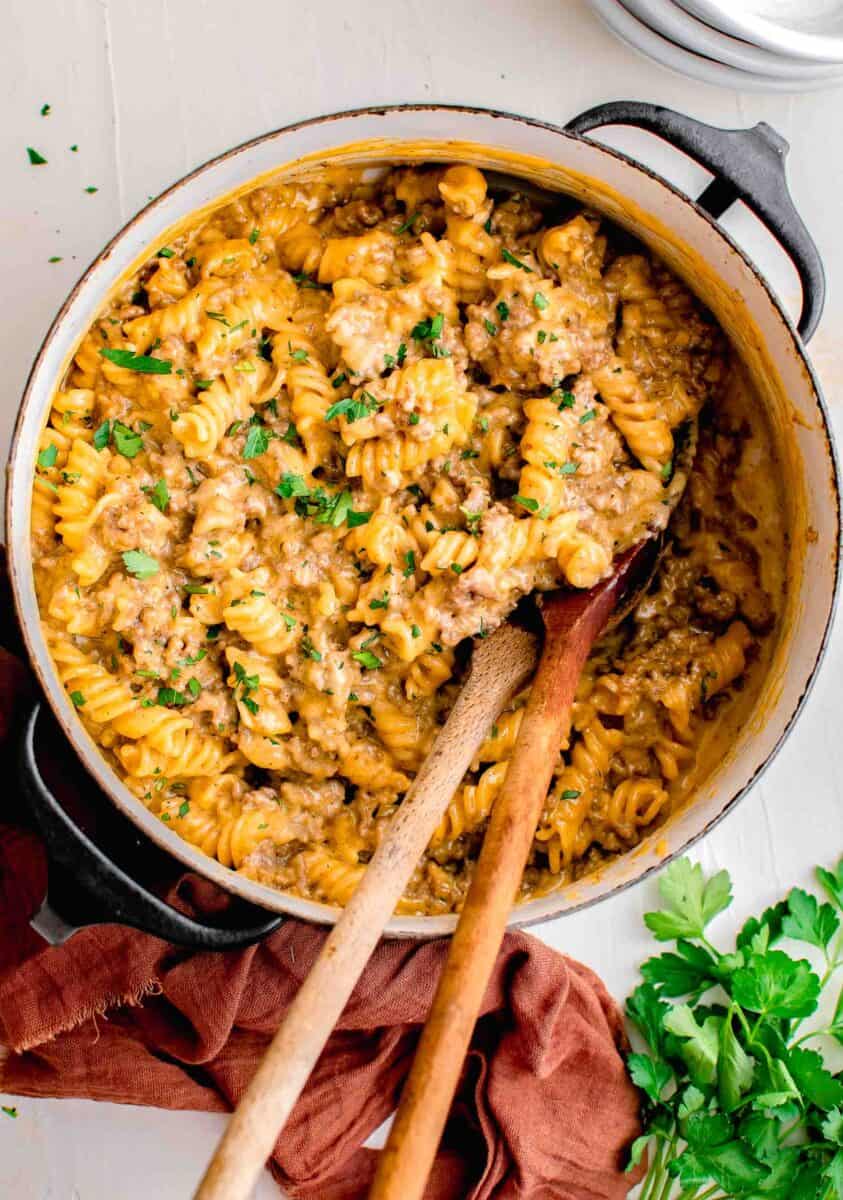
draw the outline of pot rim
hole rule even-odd
[[[128,219],[87,266],[66,297],[40,343],[22,393],[7,460],[5,507],[10,577],[15,613],[30,663],[53,714],[86,770],[91,770],[82,751],[82,739],[92,740],[80,723],[73,727],[55,705],[45,682],[56,672],[48,653],[36,645],[23,609],[17,544],[10,536],[24,421],[34,399],[34,385],[45,358],[68,313],[96,269],[111,257],[134,227],[177,192],[215,166],[282,135],[351,118],[411,112],[450,112],[504,120],[545,131],[591,148],[644,175],[694,211],[752,273],[789,337],[792,349],[806,373],[821,420],[822,433],[830,468],[834,508],[833,578],[826,621],[803,689],[772,748],[744,785],[727,800],[712,819],[673,850],[602,894],[567,903],[560,912],[518,916],[529,903],[512,908],[508,928],[522,928],[578,912],[618,895],[641,882],[695,845],[729,814],[772,764],[804,709],[826,653],[841,591],[841,463],[821,383],[790,315],[760,269],[726,229],[694,199],[652,168],[619,150],[550,122],[504,110],[461,104],[407,103],[366,106],[308,118],[256,135],[204,161],[163,190]],[[271,911],[322,924],[334,924],[343,910],[239,877],[182,840],[171,846],[169,838],[158,843],[190,869],[197,870],[225,889]],[[392,917],[385,930],[385,937],[407,936],[418,939],[447,935],[455,928],[458,916],[418,916]],[[119,811],[133,815],[99,779],[94,779]],[[105,768],[114,771],[96,746]],[[249,185],[247,180],[232,190],[240,191]]]

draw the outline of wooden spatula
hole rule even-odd
[[[588,592],[559,592],[546,599],[541,609],[545,630],[544,647],[501,793],[495,803],[476,868],[410,1074],[404,1086],[398,1112],[380,1162],[368,1200],[417,1200],[422,1196],[462,1068],[475,1022],[518,890],[556,762],[560,743],[568,734],[576,685],[593,643],[611,621],[625,615],[651,577],[658,558],[658,542],[641,543],[617,561],[612,576]]]
[[[537,658],[537,639],[531,632],[506,624],[475,646],[467,680],[446,722],[344,912],[327,939],[232,1118],[195,1195],[196,1200],[246,1200],[285,1123],[425,849],[472,760],[505,704],[533,672]]]

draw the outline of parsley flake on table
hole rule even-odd
[[[47,159],[38,152],[38,151],[31,147],[26,147],[29,163],[32,165],[44,165],[47,163]]]

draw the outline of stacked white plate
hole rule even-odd
[[[843,85],[843,0],[591,0],[591,4],[611,31],[636,50],[683,75],[738,90],[799,92]]]

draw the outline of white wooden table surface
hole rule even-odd
[[[3,384],[0,406],[0,451],[4,460],[20,394],[39,341],[72,283],[110,235],[153,195],[197,164],[247,138],[308,116],[375,103],[429,101],[488,106],[559,122],[600,101],[623,98],[661,102],[717,124],[742,127],[765,119],[792,142],[789,167],[793,195],[824,256],[831,284],[824,322],[812,345],[839,436],[843,437],[841,325],[843,321],[843,240],[839,224],[843,191],[843,90],[789,95],[738,94],[683,79],[633,54],[606,31],[582,0],[325,0],[320,5],[288,0],[171,0],[6,0],[0,51],[0,255],[0,356]],[[173,1113],[78,1101],[5,1100],[19,1108],[17,1121],[0,1115],[0,1196],[25,1200],[179,1200],[188,1196],[224,1122],[219,1115]],[[697,851],[705,867],[726,866],[735,878],[738,913],[768,902],[794,883],[808,881],[813,865],[843,852],[839,783],[843,773],[843,633],[839,629],[800,724],[763,780]],[[651,951],[640,916],[652,903],[655,884],[646,884],[592,910],[539,928],[536,935],[592,965],[619,998],[633,985],[636,963]],[[681,183],[700,191],[705,174],[629,131],[606,139],[640,154]],[[790,273],[738,212],[728,224],[745,232],[756,258],[789,300],[795,295]],[[48,158],[47,166],[30,167],[24,148],[29,144]],[[265,1200],[278,1194],[267,1174],[256,1193]]]

